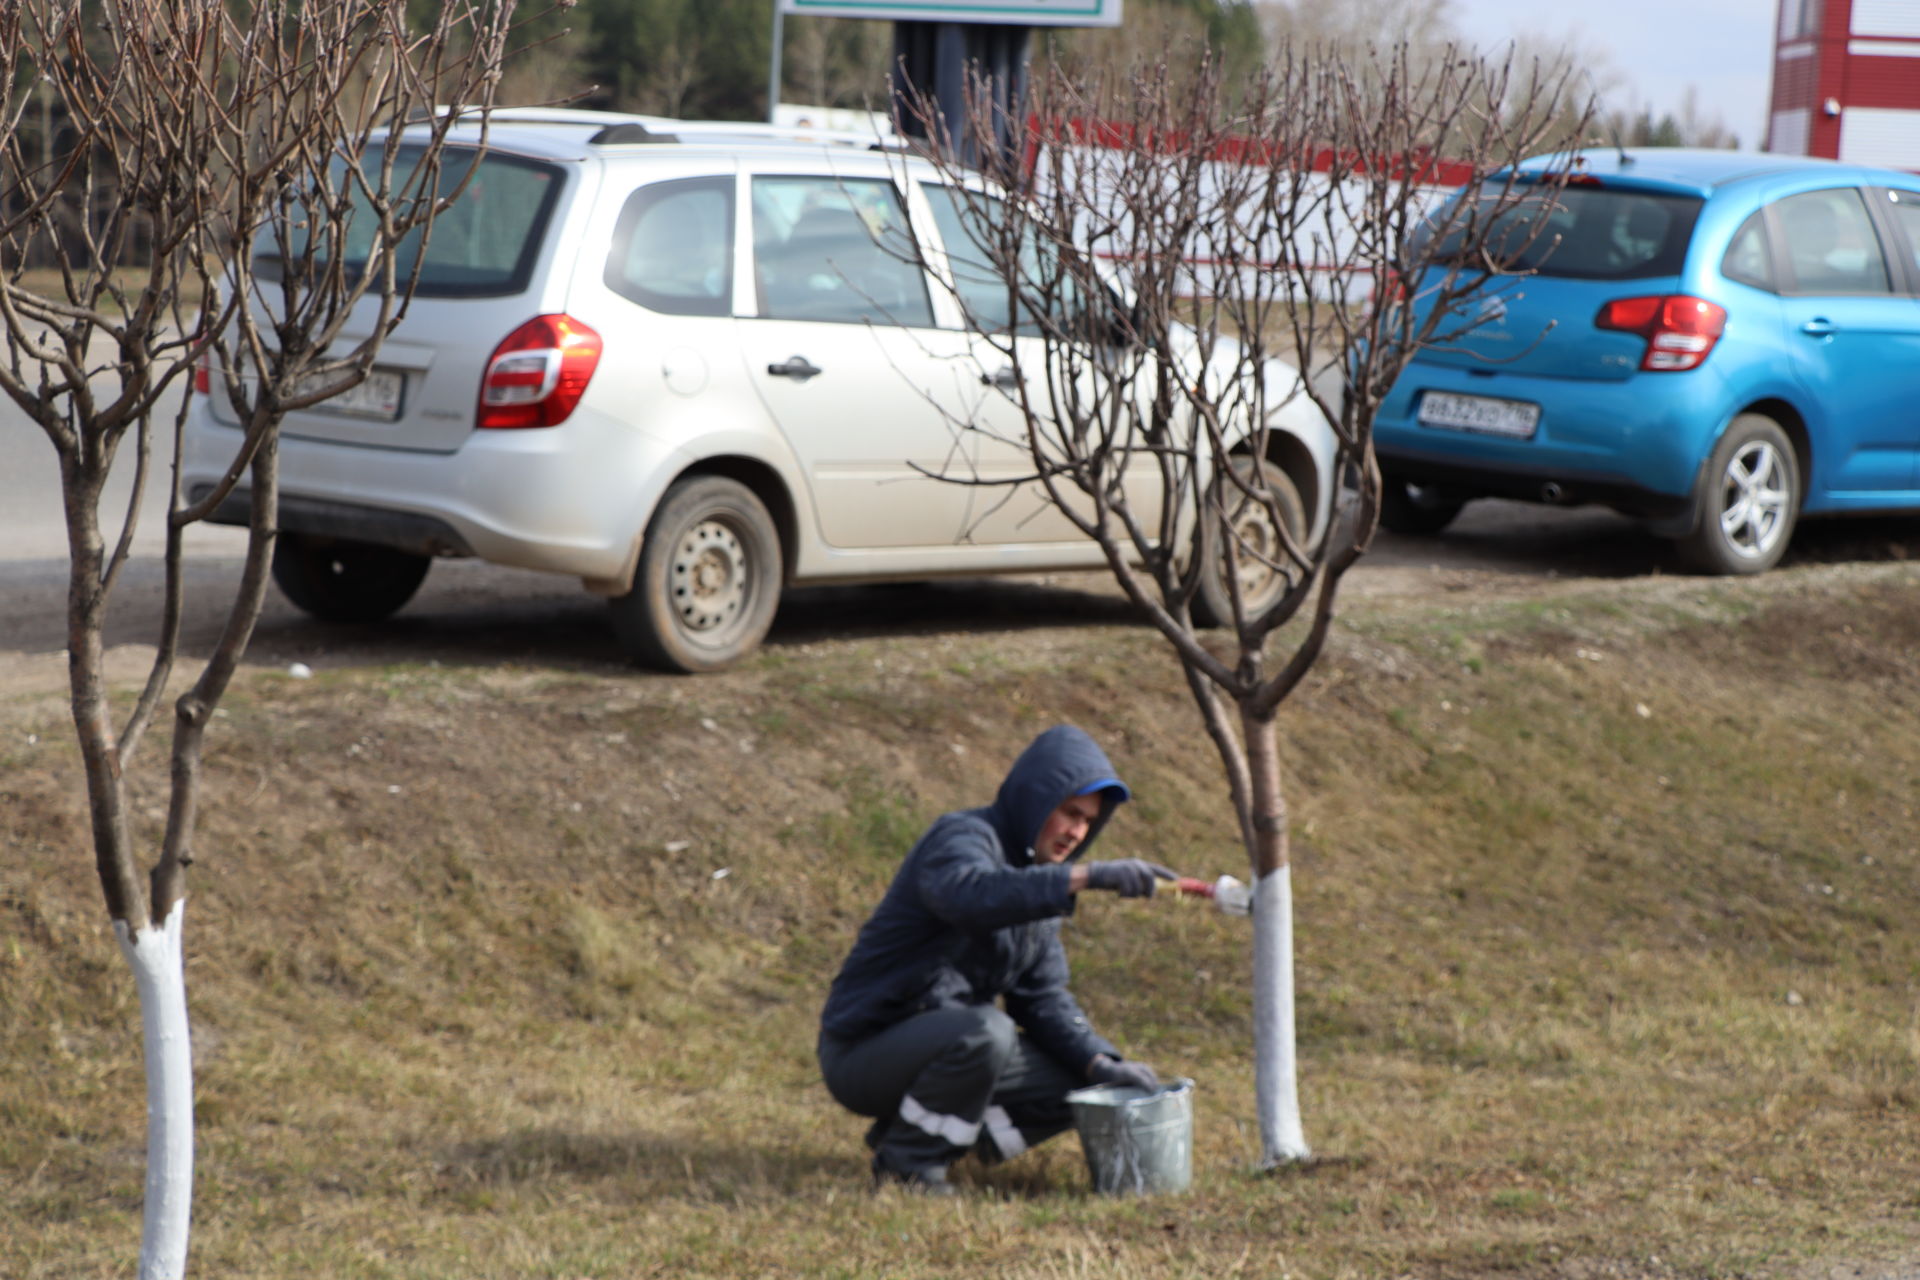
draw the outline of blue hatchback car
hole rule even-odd
[[[1800,516],[1920,508],[1920,176],[1806,158],[1721,151],[1596,149],[1579,155],[1570,184],[1523,201],[1503,215],[1521,279],[1474,302],[1480,325],[1460,340],[1423,351],[1409,365],[1378,413],[1374,440],[1386,483],[1381,523],[1397,533],[1438,532],[1473,498],[1498,496],[1552,503],[1600,503],[1645,520],[1701,571],[1754,574],[1777,563]],[[1545,158],[1523,165],[1522,172],[1545,173]]]

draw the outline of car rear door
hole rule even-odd
[[[898,190],[887,174],[803,173],[763,168],[745,175],[751,234],[753,309],[740,317],[737,331],[747,371],[806,473],[822,539],[836,549],[875,549],[946,546],[971,540],[978,489],[968,485],[963,425],[968,397],[978,400],[978,371],[965,356],[963,335],[936,326],[928,283],[910,240]]]
[[[1907,505],[1920,475],[1920,406],[1913,393],[1912,370],[1920,364],[1920,305],[1909,291],[1909,273],[1887,249],[1862,189],[1850,186],[1807,191],[1781,198],[1767,207],[1781,269],[1782,314],[1793,372],[1810,397],[1816,458],[1808,492],[1824,505],[1842,509]]]
[[[1897,289],[1905,295],[1904,313],[1909,323],[1920,327],[1920,187],[1908,188],[1887,186],[1867,189],[1868,206],[1875,214],[1890,256],[1890,269]],[[1915,444],[1912,483],[1916,501],[1920,501],[1920,444]],[[1908,402],[1902,407],[1914,422],[1915,433],[1920,435],[1920,410]],[[1896,376],[1898,371],[1887,371]]]

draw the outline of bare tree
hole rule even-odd
[[[1739,140],[1719,113],[1704,113],[1700,105],[1697,87],[1690,84],[1684,91],[1678,114],[1669,113],[1656,118],[1651,108],[1643,105],[1607,110],[1600,114],[1595,132],[1595,142],[1625,147],[1672,146],[1729,149],[1738,148]]]
[[[1276,715],[1324,649],[1343,575],[1369,547],[1383,499],[1371,428],[1382,401],[1414,353],[1468,333],[1536,244],[1567,162],[1518,178],[1511,167],[1547,143],[1569,85],[1464,56],[1416,59],[1405,45],[1382,53],[1285,44],[1265,71],[1227,92],[1214,65],[1170,69],[1164,60],[1121,81],[1086,80],[1055,65],[1036,71],[1024,152],[981,180],[942,151],[933,157],[964,207],[934,269],[969,315],[982,366],[1012,370],[998,381],[1019,409],[999,443],[1022,450],[1031,468],[1016,478],[951,471],[953,483],[1009,485],[1004,503],[1037,490],[1101,548],[1121,588],[1173,647],[1220,760],[1254,882],[1253,1026],[1263,1166],[1309,1157],[1298,1101],[1293,1008],[1290,832]],[[1331,458],[1303,458],[1298,442],[1331,428]],[[993,155],[978,111],[974,146]],[[991,414],[958,427],[993,434]]]
[[[584,31],[566,28],[515,49],[507,60],[497,91],[497,105],[518,106],[572,103],[592,88],[586,64],[588,36]]]
[[[284,414],[356,387],[406,306],[429,226],[458,193],[464,172],[443,147],[461,112],[489,105],[508,32],[513,0],[455,0],[438,8],[427,30],[410,29],[401,0],[286,0],[251,5],[202,0],[0,0],[0,243],[13,264],[37,229],[77,208],[46,278],[0,273],[0,319],[8,339],[0,388],[41,427],[58,455],[70,556],[67,651],[72,710],[88,790],[95,866],[113,926],[135,977],[144,1017],[149,1125],[142,1277],[179,1277],[185,1270],[193,1168],[191,1063],[183,970],[183,910],[196,823],[204,733],[246,647],[261,606],[275,537],[278,429]],[[144,689],[116,712],[105,675],[103,633],[110,597],[129,558],[142,491],[170,479],[154,444],[195,369],[222,384],[243,429],[226,475],[214,491],[188,503],[173,480],[166,531],[164,620]],[[253,508],[243,572],[220,638],[193,682],[173,701],[169,806],[143,881],[129,795],[134,759],[172,681],[183,592],[182,536],[246,479]],[[19,128],[36,83],[57,99],[69,136],[47,152]],[[131,468],[133,497],[125,512],[101,510],[106,481],[115,466]],[[402,144],[399,131],[414,116],[428,121]]]
[[[1458,25],[1456,0],[1351,0],[1336,6],[1303,0],[1258,0],[1254,7],[1270,49],[1329,46],[1345,52],[1363,74],[1369,62],[1368,50],[1383,43],[1383,33],[1393,33],[1393,42],[1405,46],[1412,63],[1423,71],[1468,49],[1470,44]],[[1590,129],[1591,140],[1600,144],[1617,140],[1629,126],[1624,122],[1606,129],[1607,120],[1589,110],[1589,99],[1608,100],[1622,95],[1626,80],[1611,61],[1605,46],[1572,27],[1556,33],[1531,24],[1510,37],[1480,48],[1475,55],[1508,68],[1507,80],[1537,79],[1543,87],[1578,86],[1580,91],[1559,93],[1557,117],[1548,124],[1544,135],[1572,137],[1583,119],[1600,129]]]
[[[1124,75],[1127,69],[1164,59],[1171,68],[1196,68],[1207,45],[1208,32],[1204,17],[1188,8],[1172,5],[1150,5],[1127,11],[1125,22],[1115,27],[1043,30],[1043,40],[1049,57],[1070,74],[1084,80],[1106,75]]]
[[[699,32],[688,24],[682,24],[658,44],[652,67],[652,73],[642,93],[641,110],[674,118],[681,115],[689,94],[701,76],[701,41]]]
[[[886,97],[892,36],[891,24],[865,20],[795,15],[787,19],[785,53],[787,100],[815,107],[861,107]]]
[[[1349,0],[1338,6],[1292,0],[1262,0],[1254,6],[1270,45],[1277,50],[1310,46],[1334,46],[1358,55],[1380,42],[1382,33],[1389,32],[1420,61],[1441,56],[1448,46],[1461,43],[1454,19],[1454,0]]]

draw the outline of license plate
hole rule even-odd
[[[1536,432],[1541,406],[1532,403],[1440,392],[1427,392],[1422,397],[1417,418],[1422,425],[1443,429],[1483,433],[1512,438],[1529,438]]]
[[[307,411],[370,418],[385,421],[396,421],[400,415],[405,376],[399,370],[376,368],[359,384],[312,407]],[[322,385],[317,379],[301,388],[303,395],[308,387]]]

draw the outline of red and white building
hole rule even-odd
[[[1920,0],[1779,0],[1767,151],[1811,155],[1892,168],[1920,170]]]

